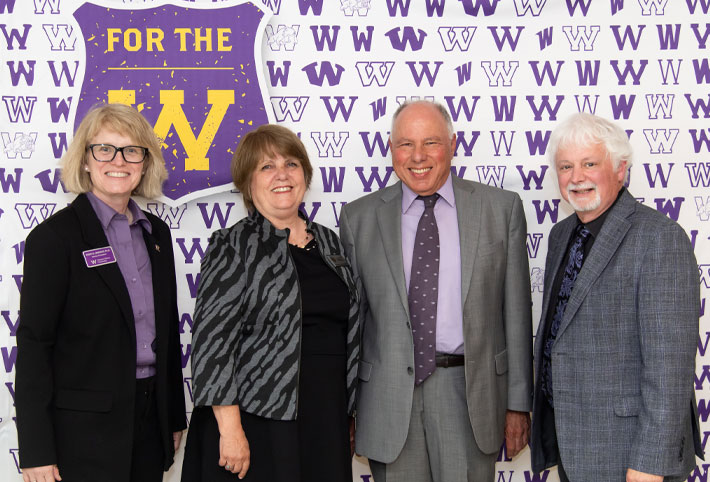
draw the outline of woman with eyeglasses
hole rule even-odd
[[[171,464],[186,424],[178,324],[175,274],[171,236],[167,225],[157,217],[141,210],[131,196],[158,197],[167,174],[158,139],[149,123],[134,108],[118,104],[96,106],[84,117],[62,161],[62,179],[66,188],[79,196],[69,205],[36,227],[27,237],[20,305],[20,321],[17,333],[16,406],[20,461],[24,482],[90,480],[114,482],[159,482]]]

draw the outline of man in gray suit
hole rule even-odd
[[[556,225],[550,233],[546,263],[542,315],[535,344],[536,379],[531,446],[533,469],[538,472],[557,463],[561,481],[641,481],[684,480],[695,464],[695,452],[702,457],[693,387],[699,312],[699,272],[691,244],[683,229],[669,218],[637,202],[623,185],[633,158],[627,135],[621,128],[601,118],[581,112],[560,125],[551,135],[548,151],[557,175],[561,194],[576,212]]]
[[[491,482],[505,430],[508,456],[514,456],[527,444],[532,396],[532,325],[525,217],[520,198],[514,193],[457,178],[450,171],[457,140],[447,110],[438,104],[422,101],[402,105],[395,113],[389,142],[394,169],[401,182],[345,205],[340,218],[341,238],[363,290],[363,325],[357,408],[356,451],[369,458],[375,482]]]

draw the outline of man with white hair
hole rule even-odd
[[[401,181],[345,205],[340,216],[341,240],[362,288],[361,307],[362,342],[358,378],[356,452],[369,458],[375,482],[493,482],[498,452],[505,438],[507,454],[513,457],[528,444],[529,412],[532,402],[532,327],[528,260],[525,245],[526,225],[522,202],[516,193],[455,177],[450,170],[457,142],[450,116],[443,105],[427,101],[403,103],[393,116],[390,146],[393,168]]]
[[[562,196],[576,212],[551,229],[546,262],[542,313],[535,344],[536,375],[531,443],[532,468],[537,472],[557,464],[561,481],[655,481],[684,480],[695,464],[695,453],[702,457],[693,385],[699,312],[699,275],[693,249],[682,227],[662,214],[637,202],[624,186],[633,157],[627,134],[617,125],[594,115],[578,113],[563,123],[552,134],[548,149]]]

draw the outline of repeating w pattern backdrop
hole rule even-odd
[[[459,176],[519,192],[527,215],[534,319],[539,321],[545,253],[550,227],[572,211],[561,199],[545,154],[551,131],[560,120],[580,110],[616,120],[626,129],[636,153],[628,188],[636,198],[682,224],[692,241],[699,264],[702,304],[695,385],[705,447],[710,411],[710,329],[705,311],[710,273],[710,0],[273,0],[231,1],[0,0],[0,421],[0,479],[20,481],[14,414],[14,374],[24,240],[31,229],[72,200],[59,181],[58,164],[83,113],[97,102],[113,101],[134,105],[149,119],[161,139],[170,174],[162,200],[140,202],[142,207],[163,218],[172,229],[176,259],[185,391],[188,407],[192,407],[190,366],[192,315],[199,276],[199,263],[211,231],[234,224],[246,214],[239,195],[229,184],[228,162],[242,134],[265,122],[281,123],[299,133],[314,163],[314,178],[303,208],[309,218],[336,229],[341,208],[346,202],[395,182],[387,143],[392,113],[403,100],[425,98],[439,101],[450,111],[458,137],[453,170]],[[496,481],[556,481],[556,471],[531,474],[528,450],[512,461],[501,451]],[[706,482],[710,464],[701,462],[688,480]],[[368,465],[355,461],[355,480],[370,482]],[[181,455],[165,480],[178,481]]]

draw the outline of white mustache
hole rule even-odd
[[[572,183],[568,184],[567,187],[567,192],[569,193],[574,190],[588,190],[586,189],[596,190],[597,187],[595,183],[590,182],[586,182],[584,183],[576,184]]]

